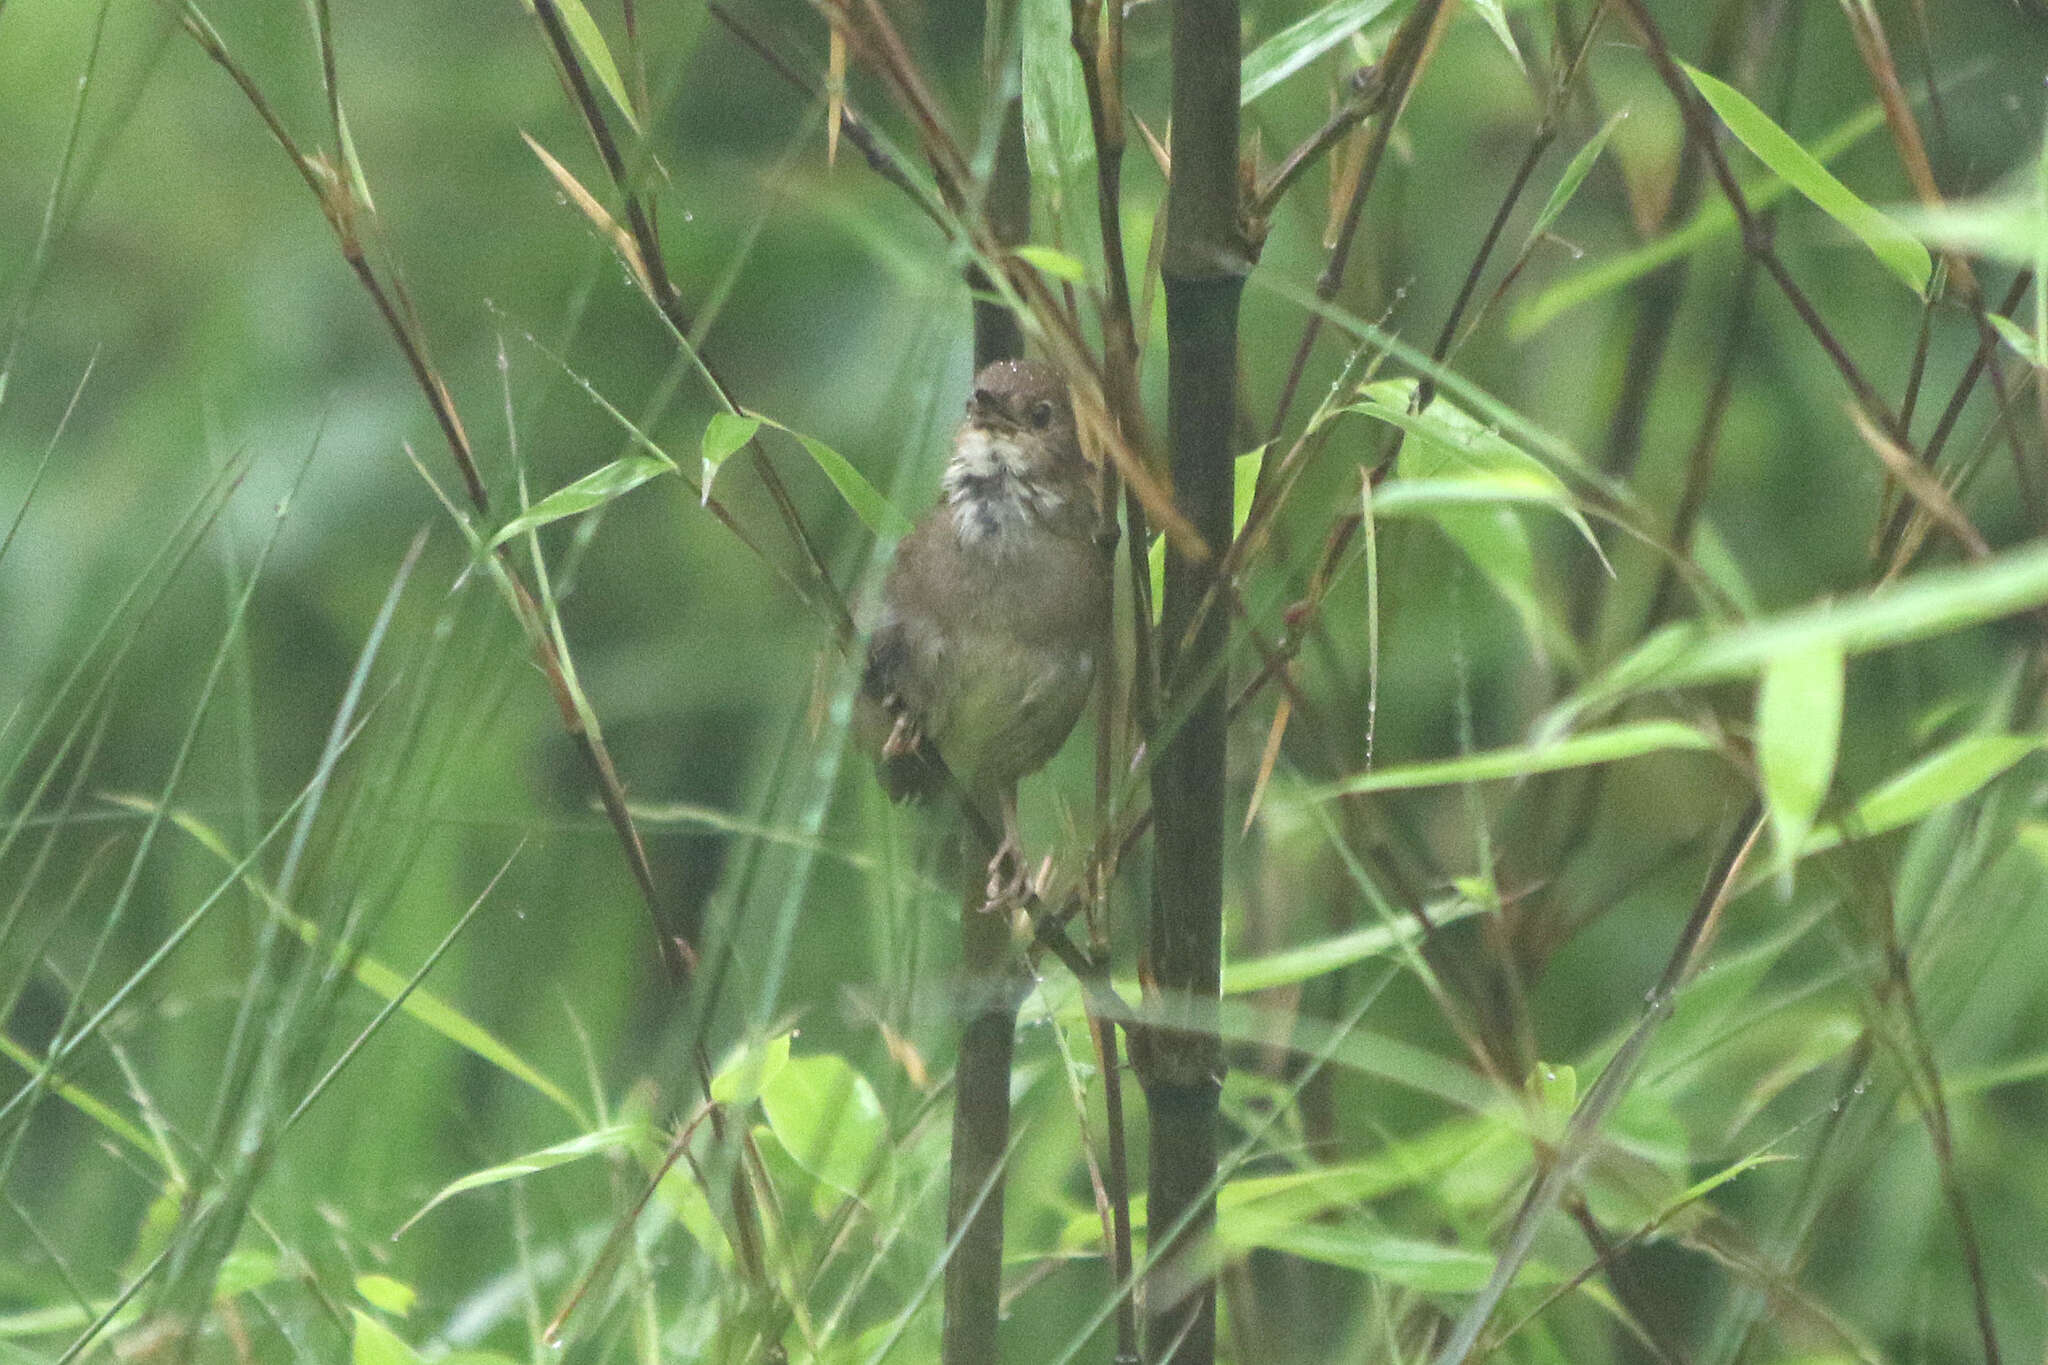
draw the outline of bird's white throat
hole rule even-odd
[[[1055,517],[1064,509],[1068,498],[1061,488],[1036,478],[1033,461],[1017,443],[980,427],[968,427],[960,433],[943,479],[943,489],[962,543],[1001,552],[1033,526]]]

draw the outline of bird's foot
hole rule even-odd
[[[882,745],[882,758],[894,759],[917,752],[923,741],[921,730],[907,710],[897,714],[891,732]]]
[[[984,912],[992,913],[1021,907],[1034,890],[1034,883],[1025,868],[1021,850],[1014,838],[1006,838],[989,862]]]

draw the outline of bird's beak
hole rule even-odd
[[[984,426],[1011,426],[997,396],[986,388],[975,388],[968,402],[968,417],[973,424]]]

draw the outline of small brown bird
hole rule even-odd
[[[989,865],[990,900],[1018,896],[1024,886],[1015,784],[1050,760],[1072,730],[1095,680],[1103,626],[1112,607],[1108,559],[1095,542],[1096,504],[1065,384],[1050,367],[1030,362],[1000,361],[979,372],[943,480],[943,498],[901,542],[884,586],[881,614],[869,644],[861,691],[872,743],[879,739],[878,775],[892,799],[924,799],[943,792],[948,770],[985,814],[992,799],[1000,813],[1004,838]]]

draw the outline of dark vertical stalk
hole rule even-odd
[[[962,1032],[956,1070],[946,1229],[949,1242],[958,1239],[944,1274],[943,1365],[971,1365],[998,1360],[1006,1163],[1010,1139],[1010,1088],[1017,1015],[1023,996],[1007,914],[985,912],[984,879],[994,847],[968,820],[962,834],[964,888],[961,901]],[[1019,61],[1018,47],[1009,40],[1011,6],[1003,0],[990,0],[984,76],[991,90],[1006,94],[994,110],[1002,123],[983,203],[994,240],[1008,247],[1029,240],[1030,188],[1017,80],[1005,78],[1005,68]],[[966,271],[972,298],[975,367],[1022,356],[1024,336],[1017,316],[992,294],[992,286],[977,261]]]
[[[1002,104],[1002,126],[985,202],[985,215],[996,241],[1005,246],[1021,245],[1029,240],[1031,215],[1029,176],[1021,117],[1021,99],[1013,96]],[[978,261],[967,266],[967,283],[974,293],[973,308],[975,366],[977,370],[993,361],[1023,356],[1023,334],[1017,317],[1000,299],[993,297],[993,287]]]
[[[1160,643],[1162,675],[1177,680],[1162,709],[1187,716],[1157,758],[1152,778],[1156,870],[1148,938],[1150,969],[1160,997],[1143,1076],[1150,1109],[1149,1227],[1155,1240],[1146,1301],[1148,1359],[1207,1364],[1215,1355],[1215,1289],[1210,1259],[1222,1052],[1214,1033],[1193,1017],[1219,994],[1226,704],[1224,656],[1230,613],[1201,610],[1216,583],[1219,557],[1230,542],[1238,312],[1249,259],[1239,218],[1240,21],[1237,0],[1175,0],[1171,23],[1171,161],[1173,173],[1161,273],[1167,306],[1170,468],[1175,502],[1209,550],[1199,556],[1168,542]]]
[[[1010,1136],[1010,1089],[1016,1019],[1022,996],[1021,983],[1006,965],[1012,953],[1008,915],[983,912],[980,890],[990,852],[971,832],[963,838],[967,883],[962,909],[963,1028],[956,1071],[947,1214],[947,1240],[959,1239],[944,1274],[943,1365],[976,1365],[997,1360],[1004,1223],[1004,1171]]]

